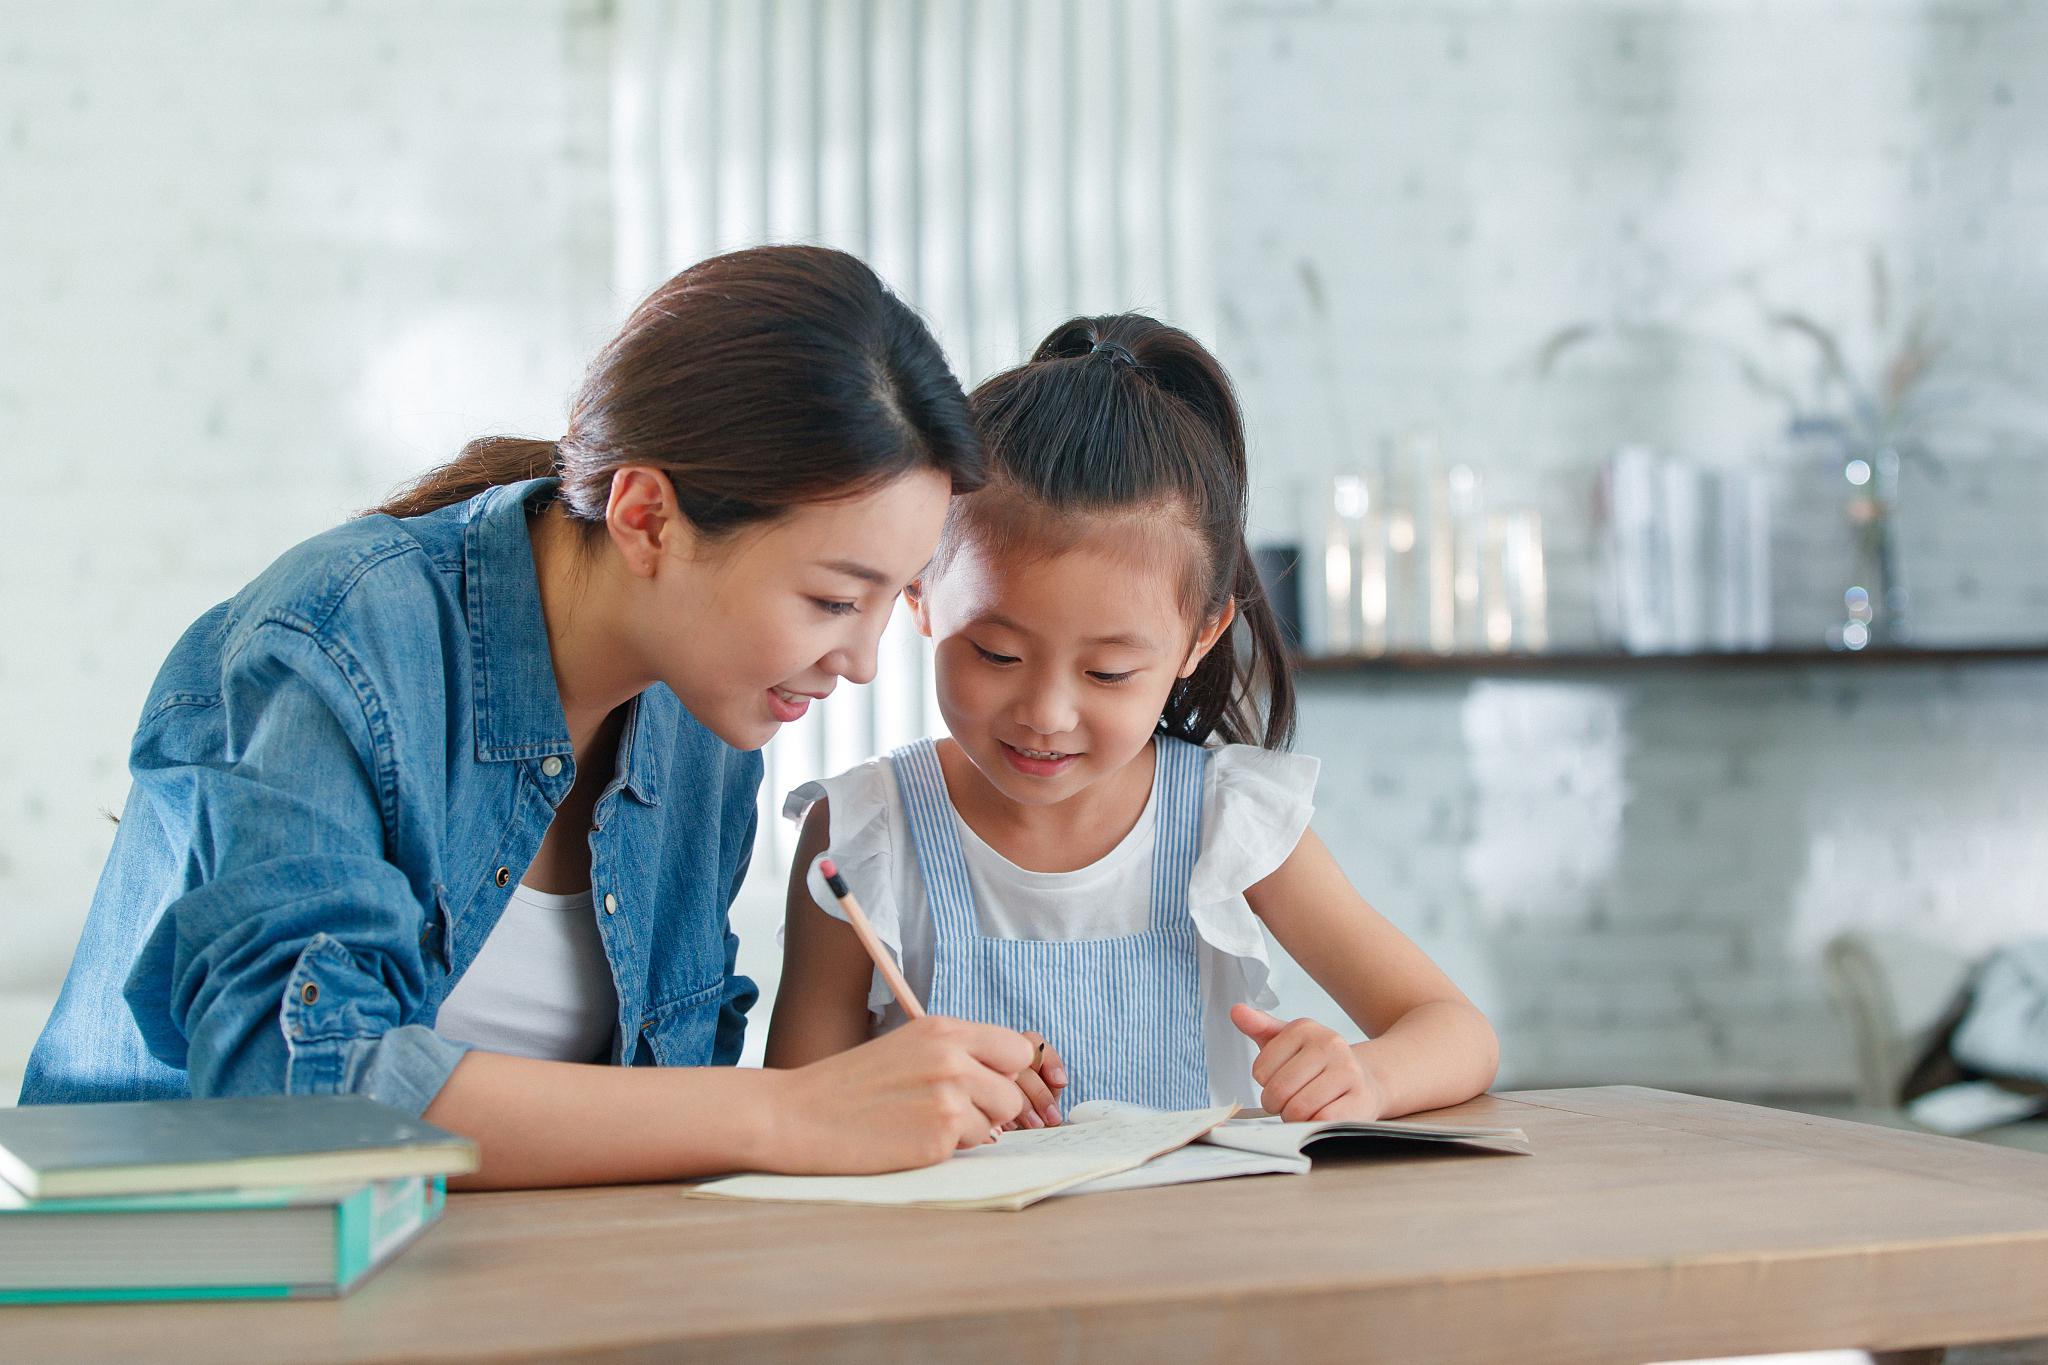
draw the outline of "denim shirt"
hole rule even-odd
[[[62,994],[30,1057],[21,1103],[354,1091],[420,1114],[467,1049],[432,1032],[437,1010],[482,947],[577,776],[539,599],[525,509],[553,488],[551,479],[489,489],[467,503],[404,521],[380,515],[353,521],[292,549],[238,595],[199,618],[172,651],[154,684],[130,753],[133,786]],[[589,839],[594,911],[619,998],[613,1062],[678,1066],[736,1062],[756,987],[737,972],[728,910],[750,856],[762,759],[720,742],[658,684],[631,702],[613,776],[596,803]]]

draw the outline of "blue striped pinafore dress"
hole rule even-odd
[[[1207,1106],[1210,1098],[1201,1013],[1197,934],[1188,907],[1188,886],[1200,844],[1205,748],[1160,734],[1150,919],[1144,931],[1116,938],[1067,940],[993,938],[980,930],[957,827],[934,742],[928,737],[892,752],[890,759],[906,814],[932,920],[934,949],[931,1012],[1042,1033],[1060,1053],[1070,1079],[1060,1101],[1062,1115],[1087,1100],[1109,1099],[1173,1110]]]

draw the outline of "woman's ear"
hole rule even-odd
[[[629,571],[639,577],[653,577],[666,547],[681,538],[685,554],[695,550],[693,529],[682,515],[668,473],[651,465],[627,465],[614,470],[608,495],[606,521],[608,532]]]
[[[932,633],[923,580],[921,576],[911,580],[903,590],[903,597],[919,635],[929,638]]]
[[[1204,629],[1197,638],[1179,675],[1182,679],[1191,676],[1210,650],[1230,627],[1235,618],[1235,598],[1226,601],[1219,613]]]

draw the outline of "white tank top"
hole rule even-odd
[[[591,891],[562,895],[541,892],[520,883],[472,964],[441,1005],[434,1028],[439,1035],[489,1051],[559,1061],[600,1062],[609,1060],[618,1009],[616,988],[595,919]]]

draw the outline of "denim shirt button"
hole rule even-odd
[[[300,994],[303,1003],[309,1006],[314,1004],[319,1000],[320,991],[317,983],[310,981],[303,984]]]
[[[564,767],[560,758],[556,756],[549,756],[542,761],[541,768],[544,775],[551,778],[559,775]]]
[[[501,866],[496,869],[494,876],[495,885],[501,888],[507,886],[510,879],[509,867]]]
[[[606,914],[611,915],[616,913],[618,904],[615,894],[607,892],[603,899],[603,906]]]

